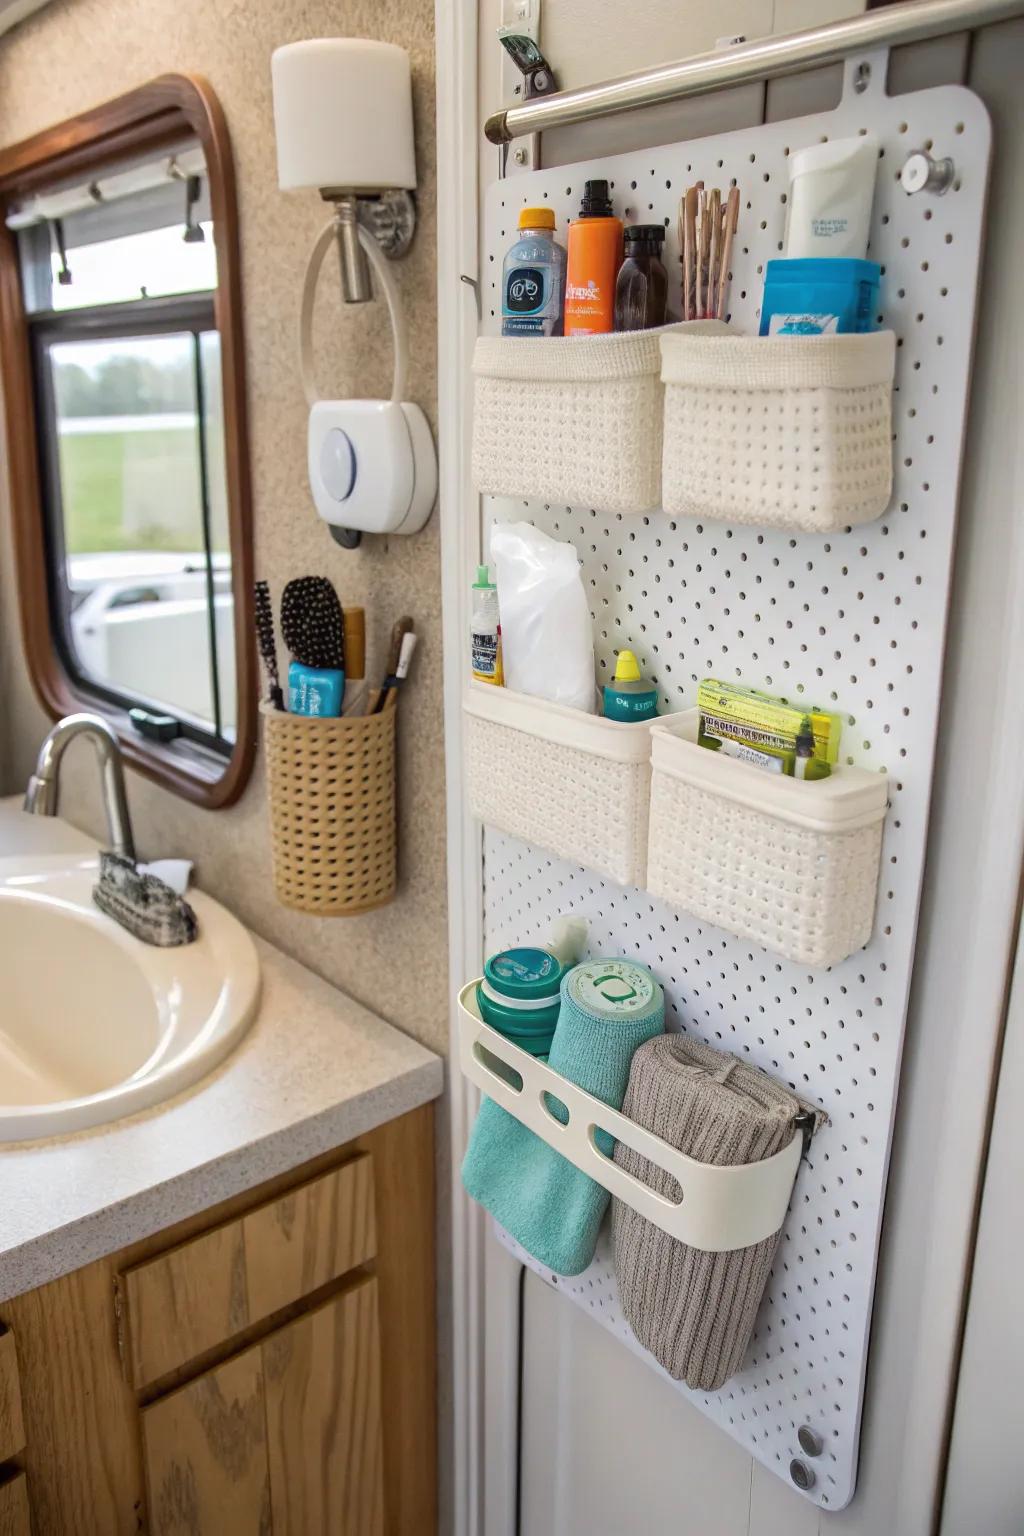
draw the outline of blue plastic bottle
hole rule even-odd
[[[564,295],[567,257],[565,249],[554,240],[555,217],[551,208],[523,208],[519,216],[519,238],[508,251],[504,262],[502,288],[502,336],[561,336],[563,332]]]

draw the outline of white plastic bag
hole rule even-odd
[[[490,549],[495,566],[506,686],[515,691],[536,696],[567,707],[594,713],[596,697],[592,623],[575,546],[554,540],[528,523],[494,524]]]

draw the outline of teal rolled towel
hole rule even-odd
[[[528,1252],[555,1273],[577,1275],[590,1264],[610,1196],[604,1188],[577,1168],[496,1103],[484,1098],[461,1169],[464,1187]],[[633,1052],[664,1029],[664,997],[661,987],[647,969],[625,960],[596,960],[575,967],[562,981],[560,1012],[547,1065],[614,1109],[622,1108]],[[600,1137],[601,1150],[610,1156],[615,1145],[609,1137]],[[551,1101],[552,1112],[565,1121],[565,1109]]]

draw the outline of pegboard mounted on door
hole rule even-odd
[[[721,676],[841,713],[843,762],[888,773],[890,788],[874,934],[865,948],[829,970],[810,970],[489,828],[483,846],[486,951],[545,936],[552,918],[568,910],[589,918],[592,953],[627,955],[648,964],[665,987],[670,1024],[752,1061],[819,1104],[829,1117],[802,1167],[751,1348],[741,1371],[718,1393],[679,1391],[787,1482],[795,1459],[805,1496],[829,1511],[845,1507],[855,1488],[862,1395],[880,1224],[914,951],[939,713],[939,695],[990,147],[988,115],[973,93],[951,86],[893,98],[885,94],[886,56],[848,59],[844,96],[834,112],[523,176],[490,187],[486,203],[484,331],[499,333],[501,264],[522,205],[550,204],[561,229],[576,214],[585,179],[609,178],[617,212],[630,222],[665,222],[671,309],[679,300],[676,218],[680,194],[693,182],[741,190],[741,217],[732,259],[731,322],[756,335],[765,263],[782,249],[790,152],[809,144],[872,131],[882,146],[869,255],[883,266],[879,323],[897,333],[893,496],[887,513],[873,524],[825,535],[486,497],[484,529],[494,520],[528,519],[579,549],[594,621],[600,680],[623,645],[634,649],[658,684],[663,712],[692,707],[700,678]],[[630,1345],[606,1246],[581,1277],[552,1277],[506,1238],[519,1257]],[[912,150],[953,159],[956,176],[945,195],[905,193],[897,175]]]

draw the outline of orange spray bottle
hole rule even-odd
[[[607,180],[586,181],[579,219],[570,223],[568,234],[568,257],[564,317],[564,336],[607,333],[614,329],[614,302],[617,273],[622,262],[623,230],[622,221],[613,215]]]

